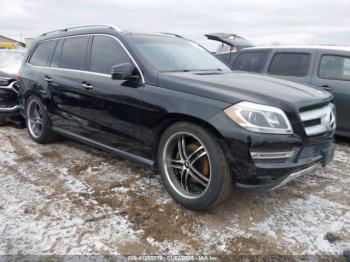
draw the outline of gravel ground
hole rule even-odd
[[[19,254],[47,255],[52,254],[96,254],[100,255],[123,254],[133,255],[148,254],[254,255],[291,254],[303,255],[307,254],[340,255],[344,249],[350,249],[350,160],[350,142],[342,140],[338,145],[335,160],[329,167],[317,170],[312,174],[300,178],[273,192],[257,194],[247,193],[234,193],[230,199],[223,204],[205,213],[192,212],[181,207],[172,200],[161,185],[159,175],[150,170],[125,160],[112,157],[100,151],[89,148],[67,140],[45,146],[36,144],[29,138],[25,129],[18,129],[11,127],[1,127],[0,132],[0,254],[14,255]]]

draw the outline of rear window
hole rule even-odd
[[[72,37],[70,38],[66,38],[63,45],[63,48],[61,57],[60,68],[63,68],[77,70],[84,70],[86,67],[86,54],[88,43],[88,37]]]
[[[328,79],[341,80],[345,80],[349,81],[350,79],[350,57],[337,56],[333,55],[324,55],[321,59],[319,70],[319,77],[321,78]]]
[[[290,76],[303,77],[307,75],[310,64],[311,59],[311,55],[307,53],[276,53],[273,58],[269,68],[268,73],[273,75]]]
[[[29,63],[36,66],[48,66],[48,65],[50,62],[51,57],[56,44],[56,41],[45,41],[47,42],[40,43],[36,48],[30,59]]]
[[[266,57],[267,53],[268,52],[259,51],[255,52],[248,52],[239,54],[233,65],[232,69],[234,70],[238,70],[252,72],[262,72]]]

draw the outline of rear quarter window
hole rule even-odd
[[[50,62],[51,57],[56,44],[56,41],[52,40],[53,41],[48,41],[38,44],[33,53],[29,61],[29,62],[31,65],[40,66],[48,66]]]
[[[248,52],[239,54],[237,58],[234,62],[232,66],[233,71],[234,70],[238,70],[252,72],[262,72],[265,62],[267,54],[267,52],[261,51],[258,51],[254,52]]]
[[[308,53],[276,53],[273,58],[269,67],[268,72],[269,74],[274,75],[286,76],[305,77],[308,73],[310,65],[311,59],[311,55]]]

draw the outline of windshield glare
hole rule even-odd
[[[10,68],[19,67],[21,64],[24,56],[24,52],[16,51],[4,50],[0,50],[0,68]]]
[[[209,71],[213,70],[218,71],[231,71],[226,65],[211,54],[206,50],[193,42],[183,39],[166,36],[156,36],[132,35],[130,37],[137,51],[157,70],[162,72],[173,71]]]

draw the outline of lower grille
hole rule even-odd
[[[333,103],[330,103],[326,105],[316,109],[301,112],[300,115],[301,119],[303,122],[306,134],[309,136],[314,136],[330,132],[336,129],[336,124],[335,107]]]

